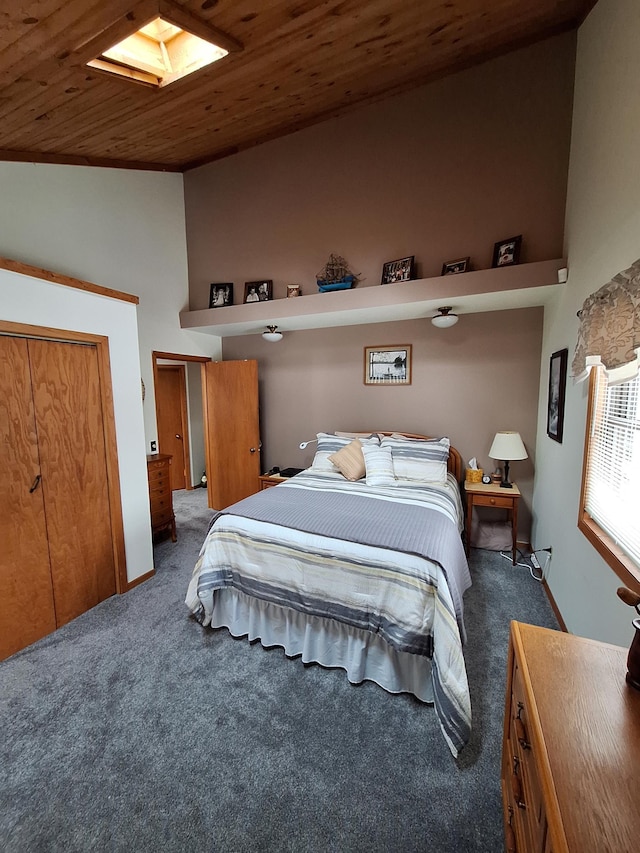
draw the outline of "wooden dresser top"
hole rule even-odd
[[[565,834],[568,849],[582,853],[628,853],[640,849],[640,693],[625,682],[627,649],[614,646],[560,632],[514,622],[512,629],[514,643],[518,648],[525,688],[540,742],[536,744],[542,764],[547,764],[548,796],[556,800],[563,826],[553,828]],[[552,814],[548,814],[550,829],[553,822]]]

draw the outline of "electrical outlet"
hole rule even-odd
[[[155,441],[151,441],[150,444],[151,452],[153,453],[157,452],[157,442]]]
[[[533,567],[537,569],[541,569],[541,567],[536,554],[535,552],[532,552],[530,556],[530,561]]]

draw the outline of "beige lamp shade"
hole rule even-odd
[[[529,458],[526,449],[519,433],[514,431],[502,431],[496,433],[488,455],[493,459],[505,461],[522,460]]]

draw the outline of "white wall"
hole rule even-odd
[[[630,266],[640,255],[640,169],[637,161],[640,142],[640,53],[637,48],[640,37],[640,4],[635,0],[600,0],[579,30],[565,240],[570,276],[563,295],[545,314],[534,502],[534,547],[554,547],[549,585],[570,632],[626,646],[632,637],[632,611],[616,599],[617,577],[577,528],[587,403],[587,383],[575,386],[570,378],[567,385],[564,443],[558,444],[546,437],[546,410],[549,355],[554,351],[568,346],[570,363],[576,343],[578,323],[576,315],[584,299],[618,272]]]
[[[152,554],[145,458],[151,440],[157,438],[151,350],[220,357],[220,339],[180,330],[178,315],[188,304],[186,242],[182,175],[59,165],[0,163],[0,255],[139,296],[139,307],[8,273],[3,274],[0,295],[0,319],[106,334],[110,338],[128,575],[129,581],[152,569]],[[148,390],[143,406],[140,399],[140,376]]]
[[[0,163],[0,255],[139,296],[138,325],[140,366],[135,368],[144,380],[147,392],[144,405],[144,424],[147,453],[150,440],[157,439],[151,355],[152,350],[221,358],[221,341],[216,337],[180,330],[178,314],[188,306],[187,261],[183,185],[182,174],[44,164]]]

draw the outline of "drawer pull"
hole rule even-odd
[[[490,503],[491,505],[495,505],[495,500],[494,498],[490,498]]]
[[[519,775],[518,777],[519,761],[518,756],[514,756],[513,770],[511,778],[511,784],[513,796],[517,807],[521,809],[526,809],[526,804],[523,799],[522,784]]]
[[[512,827],[512,822],[514,814],[513,809],[510,805],[508,808],[509,818],[505,833],[506,845],[506,849],[507,853],[517,853],[517,848],[515,832]]]
[[[521,714],[524,709],[523,703],[518,702],[518,712],[515,721],[515,726],[517,739],[520,745],[524,749],[530,749],[531,747],[523,720],[521,718]]]

